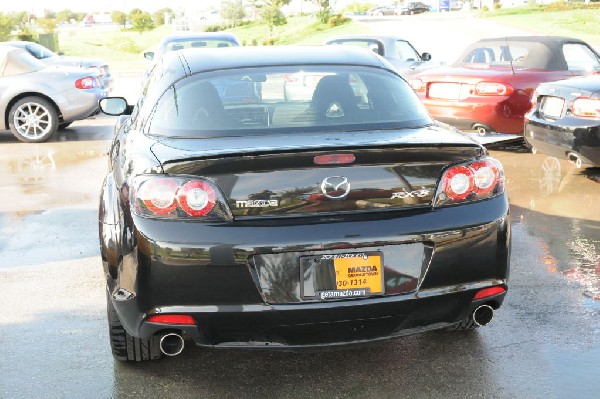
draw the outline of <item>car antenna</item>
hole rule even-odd
[[[515,71],[514,69],[512,53],[511,53],[509,44],[508,37],[505,37],[506,44],[507,48],[508,56],[509,54],[509,60],[511,68],[512,74],[515,75]]]

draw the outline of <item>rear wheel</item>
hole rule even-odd
[[[39,97],[30,96],[23,98],[15,103],[10,109],[8,121],[10,130],[17,139],[24,142],[43,142],[48,140],[56,133],[59,124],[58,119],[58,113],[55,107],[50,102]]]
[[[159,339],[153,336],[148,340],[143,340],[132,336],[126,332],[121,322],[110,298],[107,293],[107,313],[109,332],[110,343],[113,355],[116,360],[125,362],[128,361],[142,361],[155,360],[160,358],[161,354],[159,346]]]
[[[454,331],[471,330],[478,328],[479,326],[474,320],[471,314],[470,316],[466,318],[457,324],[453,326],[448,328],[448,330]]]

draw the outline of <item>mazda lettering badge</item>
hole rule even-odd
[[[346,177],[340,176],[332,176],[324,179],[321,184],[321,191],[325,197],[332,199],[342,199],[346,197],[350,191],[350,183]]]

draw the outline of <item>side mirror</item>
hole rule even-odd
[[[424,61],[430,61],[432,58],[431,54],[426,52],[425,52],[421,55],[421,59]]]
[[[131,112],[131,107],[129,107],[125,98],[121,97],[107,97],[100,100],[99,103],[100,110],[104,113],[108,115],[117,116],[126,114]]]
[[[144,52],[143,54],[146,59],[151,60],[154,58],[155,53],[150,51],[148,52]]]

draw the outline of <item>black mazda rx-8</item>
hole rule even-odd
[[[180,354],[186,341],[205,347],[296,349],[358,344],[436,329],[469,329],[489,324],[507,293],[510,251],[510,221],[503,166],[479,144],[459,131],[432,119],[413,91],[388,62],[370,51],[342,46],[289,47],[277,46],[175,51],[158,60],[136,104],[129,106],[123,98],[112,97],[100,101],[104,113],[119,116],[109,154],[109,170],[102,188],[99,213],[99,234],[106,281],[108,323],[113,354],[120,361],[141,361]]]

